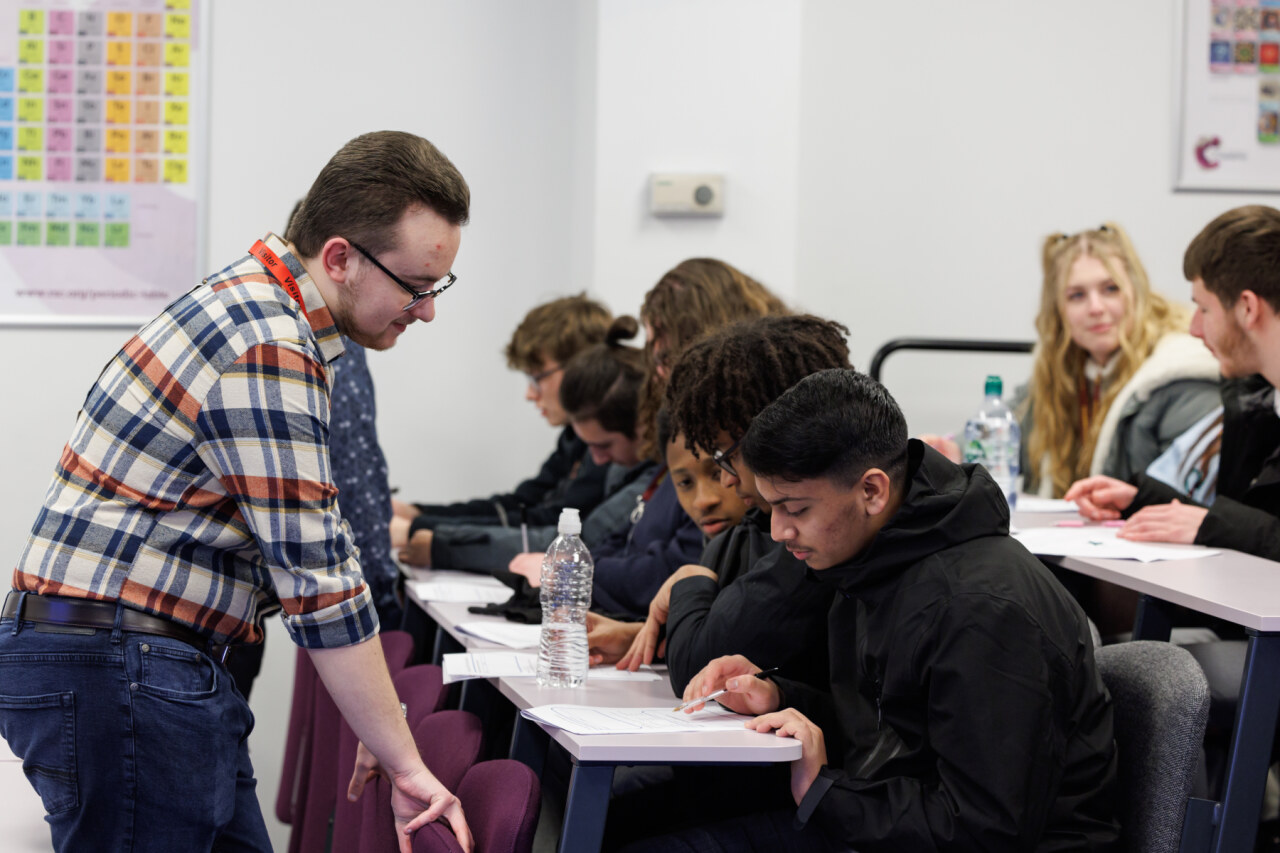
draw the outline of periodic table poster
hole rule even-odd
[[[1176,189],[1280,192],[1280,0],[1185,0],[1182,8],[1181,85]]]
[[[0,0],[0,323],[137,324],[198,283],[201,267],[207,113],[208,26],[199,7],[208,0]]]

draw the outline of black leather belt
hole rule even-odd
[[[29,593],[25,597],[18,590],[11,590],[6,598],[0,618],[16,618],[21,605],[23,621],[96,629],[114,629],[116,622],[117,602],[53,596],[45,596]],[[229,646],[215,646],[195,631],[168,619],[124,607],[120,619],[121,630],[148,634],[174,639],[208,652],[216,658],[225,660]]]

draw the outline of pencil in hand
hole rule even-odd
[[[717,698],[729,692],[728,688],[723,688],[707,695],[683,702],[671,710],[674,712],[680,712],[694,705],[706,702]],[[753,674],[756,679],[766,680],[771,676],[779,671],[779,667],[772,667]]]

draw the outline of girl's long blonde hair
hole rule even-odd
[[[1030,387],[1030,397],[1033,426],[1028,442],[1029,476],[1040,477],[1046,459],[1054,496],[1062,495],[1072,482],[1089,474],[1100,427],[1116,397],[1167,332],[1188,330],[1190,311],[1152,291],[1147,274],[1125,230],[1110,221],[1098,228],[1073,235],[1055,234],[1045,239],[1042,251],[1044,277],[1036,325],[1039,336]],[[1120,332],[1118,362],[1110,376],[1095,412],[1085,429],[1080,396],[1088,353],[1073,342],[1063,317],[1065,287],[1072,266],[1082,255],[1099,259],[1126,295],[1128,310]]]

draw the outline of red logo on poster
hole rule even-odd
[[[1216,136],[1212,137],[1204,137],[1199,140],[1194,148],[1196,158],[1200,166],[1205,169],[1210,169],[1217,168],[1219,164],[1216,159],[1210,159],[1212,149],[1216,149],[1220,144],[1220,138]]]

